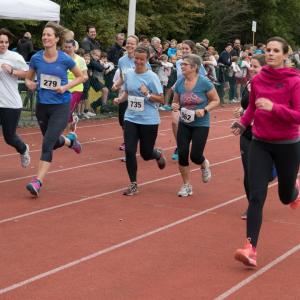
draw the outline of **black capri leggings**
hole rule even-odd
[[[120,103],[118,107],[118,114],[119,122],[120,126],[124,129],[124,116],[128,105],[128,101],[127,101]]]
[[[298,195],[298,191],[295,187],[295,183],[297,178],[297,174],[299,169],[300,151],[300,142],[289,144],[272,144],[256,140],[252,140],[251,145],[250,143],[248,170],[249,168],[249,205],[247,217],[247,237],[251,239],[251,244],[256,247],[262,221],[262,212],[267,194],[269,180],[273,164],[275,165],[278,177],[278,191],[280,200],[283,204],[288,205],[296,199]]]
[[[192,141],[191,153],[190,155],[191,161],[198,165],[202,164],[204,162],[205,158],[203,154],[206,143],[208,136],[209,131],[209,127],[195,127],[189,126],[183,123],[184,122],[179,122],[178,126],[177,139],[177,144],[179,160],[179,166],[189,166],[189,160],[190,142]]]
[[[68,122],[68,118],[70,113],[70,103],[58,104],[40,104],[38,103],[36,107],[36,115],[43,137],[42,151],[40,159],[43,161],[50,162],[52,161],[53,150],[62,147],[65,143],[65,139],[61,135],[66,127]]]
[[[126,160],[126,165],[128,174],[131,182],[136,182],[137,168],[137,161],[136,156],[138,141],[140,141],[140,153],[142,157],[145,161],[159,158],[159,154],[154,148],[155,143],[157,136],[158,129],[158,125],[145,125],[133,123],[134,122],[124,121],[124,129]]]
[[[21,112],[21,109],[4,108],[0,108],[0,119],[2,127],[3,135],[5,142],[9,145],[15,148],[18,153],[23,154],[24,154],[26,150],[26,146],[25,144],[19,137],[16,133],[16,129],[18,124]]]

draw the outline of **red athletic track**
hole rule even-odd
[[[140,194],[127,198],[120,192],[129,184],[125,166],[120,160],[124,153],[118,150],[122,135],[117,119],[82,122],[77,130],[84,147],[83,154],[77,155],[67,148],[55,152],[53,165],[38,199],[33,199],[25,189],[26,184],[36,172],[41,146],[41,137],[37,128],[22,129],[18,131],[30,146],[32,158],[32,166],[24,171],[20,166],[18,155],[0,139],[0,186],[1,190],[0,229],[0,299],[42,300],[75,299],[165,300],[174,299],[256,299],[298,299],[300,294],[299,275],[300,253],[300,210],[292,211],[278,201],[276,181],[270,187],[264,213],[264,220],[258,248],[258,269],[251,271],[232,259],[234,251],[244,243],[245,222],[240,219],[240,215],[247,206],[242,184],[242,170],[239,155],[239,140],[230,133],[229,127],[232,121],[232,105],[212,112],[212,125],[205,153],[212,165],[213,179],[209,184],[202,184],[198,166],[191,164],[194,195],[187,198],[179,198],[176,194],[182,183],[176,163],[170,159],[175,144],[171,131],[171,113],[163,112],[157,145],[165,150],[168,164],[166,170],[160,171],[154,161],[145,162],[138,158],[138,181],[140,185]]]

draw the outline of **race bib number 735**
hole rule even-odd
[[[128,109],[133,111],[140,112],[144,111],[144,97],[132,96],[128,96]]]

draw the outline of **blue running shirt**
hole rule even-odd
[[[60,104],[69,102],[71,98],[71,93],[68,91],[62,94],[56,92],[54,89],[58,84],[62,86],[68,83],[67,71],[75,67],[75,63],[72,58],[65,53],[59,50],[57,60],[50,63],[44,60],[43,56],[44,54],[44,50],[42,50],[33,55],[30,62],[29,68],[32,69],[36,72],[37,80],[37,102],[44,104]]]

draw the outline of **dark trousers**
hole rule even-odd
[[[0,119],[2,127],[3,136],[6,143],[11,146],[15,148],[18,153],[23,154],[26,150],[26,146],[25,144],[16,133],[16,129],[20,118],[21,113],[21,109],[5,108],[0,108]]]
[[[158,125],[146,125],[138,124],[127,121],[125,121],[124,125],[124,129],[126,160],[126,165],[128,174],[131,182],[136,182],[137,172],[137,162],[136,155],[138,142],[140,142],[140,152],[141,156],[145,161],[150,160],[158,158],[159,156],[157,152],[154,148],[155,142],[157,137],[158,129]]]
[[[256,247],[262,222],[262,214],[263,208],[267,194],[269,180],[273,165],[274,164],[276,168],[278,177],[278,193],[281,202],[286,205],[294,201],[298,195],[298,191],[295,187],[295,182],[297,178],[297,174],[299,169],[300,155],[300,142],[289,144],[273,144],[255,140],[252,140],[250,146],[249,155],[248,157],[249,161],[248,165],[249,169],[249,204],[247,218],[247,237],[251,239],[252,245]]]
[[[37,104],[36,109],[36,115],[38,122],[39,126],[43,136],[42,152],[40,160],[50,162],[52,161],[53,151],[54,150],[63,146],[64,146],[65,140],[61,135],[66,127],[68,122],[68,118],[70,113],[70,103],[66,103],[62,104]]]
[[[190,144],[192,141],[191,152],[190,157],[192,162],[199,165],[204,162],[205,158],[203,154],[206,143],[208,136],[209,131],[209,127],[192,127],[187,125],[180,121],[178,125],[177,140],[177,144],[179,160],[179,166],[189,166],[189,158]]]

